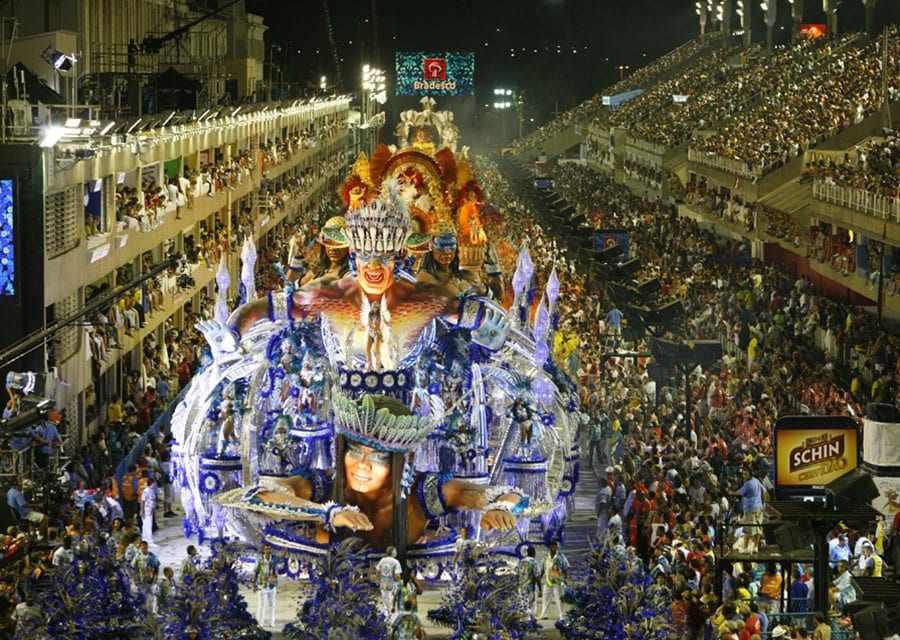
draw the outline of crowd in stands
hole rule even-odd
[[[883,35],[870,41],[849,34],[831,45],[831,53],[814,63],[792,67],[797,72],[776,76],[775,86],[767,92],[767,98],[729,120],[714,135],[692,142],[692,148],[701,154],[739,160],[743,163],[742,175],[757,178],[781,166],[835,134],[861,121],[882,107],[882,83]],[[887,58],[889,68],[896,69],[900,48],[893,28]],[[888,73],[889,100],[893,102],[900,96],[900,76]]]
[[[659,205],[634,197],[601,173],[569,163],[555,170],[556,189],[581,211],[594,211],[598,226],[629,229],[629,254],[646,265],[634,280],[659,277],[663,286],[656,300],[641,303],[659,305],[681,298],[688,328],[663,334],[672,339],[714,339],[724,344],[723,358],[713,366],[690,372],[691,410],[685,401],[685,386],[680,378],[655,379],[643,359],[619,355],[624,351],[647,351],[644,339],[619,333],[623,318],[606,294],[578,290],[585,282],[576,274],[570,277],[579,296],[561,301],[563,348],[572,349],[565,361],[571,374],[579,379],[591,422],[584,429],[582,449],[602,483],[597,499],[598,532],[619,537],[635,549],[661,589],[670,594],[675,627],[691,638],[759,638],[779,627],[792,638],[822,625],[840,631],[851,624],[843,612],[854,596],[848,575],[881,575],[884,559],[900,556],[900,523],[872,523],[871,530],[836,529],[828,534],[835,549],[831,618],[779,617],[784,612],[802,613],[814,611],[813,566],[806,564],[783,566],[751,562],[727,562],[723,591],[715,590],[715,561],[726,549],[753,550],[753,529],[741,529],[742,512],[761,508],[761,492],[773,489],[768,478],[774,421],[780,416],[801,413],[860,417],[867,401],[896,402],[898,366],[896,337],[880,329],[862,309],[825,298],[804,278],[793,278],[783,267],[750,261],[746,244],[725,239]],[[851,351],[868,363],[866,367],[849,367]],[[539,246],[555,249],[561,240],[550,238]],[[507,204],[519,211],[529,210],[515,199]]]
[[[283,139],[266,140],[260,144],[258,159],[253,159],[249,150],[241,148],[230,158],[220,157],[193,168],[186,164],[182,173],[158,180],[150,176],[142,178],[139,185],[130,186],[124,181],[116,185],[115,202],[117,231],[135,230],[150,231],[164,223],[167,214],[174,212],[179,220],[183,209],[192,210],[197,197],[212,197],[224,190],[232,190],[250,176],[257,163],[264,170],[290,160],[294,154],[306,149],[312,149],[336,137],[343,128],[344,122],[334,119],[319,126],[296,131]],[[299,182],[308,186],[318,176],[325,175],[334,170],[333,161],[321,160],[315,168],[305,170]],[[85,218],[86,238],[105,233],[101,219],[96,215],[86,211]],[[277,185],[268,185],[262,179],[258,196],[265,198],[273,197],[278,201]],[[281,188],[298,190],[300,186],[292,181]]]
[[[705,48],[716,38],[718,34],[711,34],[696,38],[667,54],[640,68],[628,77],[601,91],[574,107],[554,117],[554,119],[519,138],[511,142],[509,146],[515,149],[528,149],[554,136],[573,124],[584,121],[602,111],[608,111],[602,100],[604,95],[614,95],[642,87],[653,83],[655,79],[665,74],[692,57]]]
[[[688,96],[689,100],[696,94],[702,94],[715,87],[722,84],[728,73],[725,61],[738,50],[719,48],[695,61],[673,78],[655,83],[640,95],[611,111],[607,120],[610,126],[629,128],[636,123],[648,120],[661,111],[670,108],[673,104],[673,95]]]
[[[731,116],[751,106],[771,93],[785,91],[798,78],[832,54],[833,45],[822,39],[803,38],[777,51],[771,57],[762,55],[761,47],[753,47],[741,53],[739,57],[732,56],[727,62],[715,65],[710,61],[707,72],[714,77],[714,82],[704,84],[701,90],[688,92],[686,101],[676,104],[671,102],[665,109],[661,109],[653,116],[635,124],[630,129],[630,133],[636,138],[670,148],[680,143],[695,130],[709,129]],[[860,36],[851,36],[854,40]]]
[[[158,344],[153,333],[144,340],[141,368],[124,374],[123,394],[110,397],[96,431],[85,446],[73,450],[65,417],[52,412],[47,421],[30,426],[17,446],[23,452],[34,448],[34,466],[23,465],[24,480],[13,479],[6,495],[12,521],[0,543],[4,554],[0,561],[0,638],[31,637],[28,632],[46,622],[49,613],[41,610],[41,603],[68,572],[79,572],[96,581],[93,564],[105,557],[112,559],[108,573],[122,572],[132,584],[109,596],[155,607],[173,594],[168,589],[177,585],[171,568],[163,569],[153,552],[153,533],[164,518],[174,518],[171,453],[168,435],[152,438],[135,462],[117,479],[116,469],[200,366],[204,339],[193,327],[199,317],[188,312],[189,329],[181,333],[167,326],[164,342]],[[179,573],[183,576],[192,570],[186,564]],[[108,611],[111,617],[128,610]],[[143,594],[138,602],[128,594]]]
[[[807,163],[806,169],[801,177],[801,183],[813,180],[821,180],[827,183],[849,188],[862,190],[891,198],[900,197],[900,147],[896,133],[892,132],[885,138],[876,138],[858,145],[854,150],[855,158],[846,152],[843,161],[836,162],[832,159],[821,158],[816,162]]]

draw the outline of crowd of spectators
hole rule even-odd
[[[635,124],[652,118],[660,112],[673,106],[673,96],[688,96],[689,102],[695,94],[701,95],[722,84],[728,76],[727,59],[738,51],[734,48],[719,48],[697,59],[674,77],[664,81],[655,83],[640,95],[618,107],[610,113],[607,121],[610,126],[629,128]]]
[[[900,198],[900,147],[896,133],[892,132],[884,138],[875,138],[861,144],[854,149],[853,155],[846,153],[842,161],[836,162],[831,158],[808,163],[800,180],[805,183],[814,180],[821,180],[827,183],[853,189],[858,189],[890,198]]]
[[[685,310],[685,329],[662,334],[674,340],[713,339],[723,343],[723,358],[713,366],[689,372],[690,411],[681,379],[653,377],[644,358],[624,357],[624,351],[646,352],[645,339],[609,330],[621,317],[607,295],[596,291],[578,273],[570,275],[570,295],[561,299],[563,357],[569,372],[579,380],[590,421],[582,433],[582,449],[602,484],[597,498],[598,532],[620,537],[637,551],[659,587],[670,595],[675,628],[691,637],[741,638],[772,633],[778,623],[793,638],[821,623],[837,630],[850,626],[843,607],[855,597],[848,585],[849,570],[858,575],[880,575],[884,556],[900,551],[900,528],[874,522],[870,530],[835,529],[828,536],[838,555],[848,544],[847,565],[835,563],[831,593],[834,618],[779,618],[779,612],[803,613],[814,610],[813,567],[807,563],[790,566],[752,562],[726,562],[723,591],[715,590],[715,562],[725,550],[752,551],[753,529],[740,527],[745,513],[760,509],[763,490],[768,491],[773,424],[779,416],[799,414],[844,415],[859,419],[868,400],[896,402],[897,337],[880,330],[862,309],[825,298],[804,278],[793,278],[783,267],[750,260],[747,244],[726,239],[658,204],[634,197],[603,174],[575,164],[565,164],[553,172],[558,191],[580,211],[593,211],[597,226],[628,229],[630,254],[646,266],[633,279],[661,278],[659,297],[642,303],[658,305],[680,298]],[[567,264],[559,249],[563,241],[536,232],[536,263]],[[871,377],[848,363],[853,350],[870,363]],[[508,206],[526,214],[530,206],[512,198]],[[492,202],[504,191],[486,185]],[[782,583],[781,570],[794,574]]]
[[[711,136],[693,141],[691,146],[698,160],[705,156],[739,160],[742,164],[741,175],[757,178],[781,166],[840,131],[853,125],[882,108],[882,87],[883,35],[869,41],[851,34],[831,45],[830,54],[813,64],[790,66],[785,74],[776,76],[777,82],[768,93],[766,99],[729,120]],[[887,63],[892,70],[897,67],[900,51],[895,28],[890,31]],[[888,99],[894,102],[900,95],[900,76],[888,74]]]
[[[178,175],[158,177],[144,176],[138,185],[129,186],[127,179],[116,185],[115,200],[117,231],[135,230],[150,231],[164,223],[167,215],[174,212],[179,220],[184,209],[192,210],[197,197],[212,197],[224,190],[232,190],[249,178],[253,169],[259,164],[264,170],[290,160],[294,154],[307,149],[314,149],[335,138],[344,127],[343,121],[336,118],[317,126],[311,124],[308,128],[296,130],[286,137],[261,142],[259,149],[260,157],[255,160],[248,149],[238,150],[232,157],[225,157],[218,153],[216,159],[193,167],[186,165]],[[325,159],[314,162],[316,166],[305,170],[299,179],[300,184],[283,185],[294,190],[313,182],[316,176],[326,175],[335,168]],[[101,218],[86,210],[85,217],[86,238],[105,233]],[[261,198],[274,198],[273,202],[278,202],[279,193],[263,179],[258,193]]]
[[[528,149],[558,134],[569,126],[595,116],[600,112],[608,112],[608,108],[603,105],[603,95],[614,95],[652,84],[658,78],[705,49],[719,34],[710,34],[693,39],[669,53],[638,69],[628,77],[604,89],[571,109],[555,116],[552,120],[519,138],[511,142],[509,146],[514,149]]]
[[[33,448],[35,465],[25,464],[20,472],[24,480],[13,478],[7,491],[8,513],[12,520],[0,542],[4,554],[0,561],[0,638],[24,637],[47,621],[49,614],[40,607],[70,571],[86,575],[85,580],[108,580],[111,574],[122,571],[130,584],[121,587],[109,582],[110,597],[146,604],[153,611],[173,594],[168,588],[176,586],[171,567],[164,571],[154,553],[153,534],[164,518],[174,518],[170,439],[167,435],[151,436],[134,463],[125,469],[124,460],[200,366],[204,340],[193,327],[199,316],[187,311],[188,329],[180,333],[168,324],[163,328],[164,341],[158,344],[154,333],[144,339],[140,369],[125,372],[122,394],[108,398],[103,416],[97,419],[98,428],[83,447],[72,448],[72,432],[63,415],[51,413],[48,418],[28,427],[15,446],[23,454]],[[102,577],[96,576],[94,563],[105,556],[114,559]],[[110,617],[130,612],[121,608],[107,612]],[[181,575],[192,568],[184,566]]]
[[[711,58],[708,71],[715,81],[704,83],[701,89],[681,93],[688,96],[686,101],[676,104],[671,101],[654,115],[630,127],[630,133],[636,138],[669,148],[676,146],[688,137],[695,130],[709,129],[731,116],[751,106],[769,94],[785,91],[790,84],[829,57],[834,52],[834,46],[823,39],[803,38],[777,51],[771,56],[764,56],[760,47],[753,47],[716,65]],[[859,35],[848,36],[855,40]]]

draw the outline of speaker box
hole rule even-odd
[[[695,361],[704,366],[708,366],[718,361],[722,356],[722,347],[721,342],[714,340],[698,340],[693,342],[692,355]]]
[[[613,268],[610,272],[610,278],[623,279],[631,276],[641,268],[642,264],[640,260],[636,258],[634,258],[620,264]]]
[[[648,297],[662,290],[661,282],[658,277],[641,282],[636,286],[643,297]]]
[[[858,633],[861,640],[882,640],[896,634],[900,628],[900,606],[894,605],[886,608],[882,603],[868,603],[870,604],[850,614],[854,628]]]
[[[879,491],[870,475],[859,468],[827,484],[825,488],[826,494],[831,497],[835,508],[840,511],[845,511],[861,504],[868,504],[880,495]]]
[[[877,422],[890,423],[900,423],[900,414],[894,404],[880,403],[869,403],[866,408],[866,418]]]
[[[620,244],[616,244],[607,248],[596,254],[595,259],[599,262],[610,262],[622,255],[623,249]]]
[[[796,524],[790,523],[776,528],[774,532],[774,540],[781,550],[787,552],[801,549],[808,548],[815,542],[815,535],[811,530],[802,528]]]

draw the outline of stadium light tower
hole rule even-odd
[[[833,39],[837,34],[837,10],[841,0],[822,0],[823,9],[826,15],[826,19],[827,23],[826,28],[828,38]]]
[[[514,91],[506,88],[495,88],[493,92],[494,96],[493,108],[500,111],[502,141],[506,142],[506,112],[510,109],[517,105],[518,100]]]
[[[777,8],[777,0],[763,0],[760,3],[760,7],[764,13],[764,21],[767,27],[767,51],[771,53],[773,49],[773,39],[774,27],[776,22]]]
[[[866,13],[866,31],[867,37],[871,38],[875,36],[873,29],[873,16],[875,5],[877,4],[877,0],[864,0],[864,4]]]
[[[708,17],[707,7],[706,3],[698,0],[695,4],[695,8],[699,19],[700,30],[700,34],[703,35],[705,34],[707,21]]]
[[[804,6],[804,0],[788,0],[791,6],[791,10],[793,22],[792,40],[795,41],[799,39],[800,35],[800,26],[803,20]]]
[[[749,46],[752,41],[752,32],[751,28],[752,24],[752,0],[737,0],[736,3],[737,7],[736,12],[740,18],[741,26],[743,33],[743,42],[744,46]]]

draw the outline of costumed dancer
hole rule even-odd
[[[563,614],[561,596],[567,578],[570,565],[565,555],[558,551],[557,543],[549,543],[548,552],[543,561],[542,570],[543,583],[541,619],[546,619],[551,598],[557,607],[557,619],[561,621]]]
[[[532,616],[536,615],[539,592],[539,587],[541,583],[541,569],[536,560],[536,553],[534,547],[530,545],[526,545],[524,549],[525,556],[521,558],[517,568],[517,578],[519,595],[529,612]]]
[[[380,590],[381,602],[385,615],[390,616],[394,609],[394,603],[396,586],[401,579],[402,569],[400,562],[397,559],[397,551],[395,547],[389,546],[385,552],[385,556],[381,558],[375,567],[375,571]]]
[[[278,579],[277,572],[277,561],[272,555],[270,545],[263,545],[262,554],[258,557],[254,571],[254,590],[257,594],[257,622],[264,627],[267,613],[269,618],[269,627],[275,628],[275,617]]]

